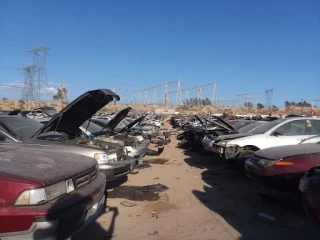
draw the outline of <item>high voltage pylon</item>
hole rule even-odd
[[[266,104],[265,102],[266,108],[267,108],[271,109],[272,105],[272,100],[274,91],[273,87],[272,89],[267,90],[264,92],[266,95]]]
[[[181,95],[180,86],[180,80],[173,80],[175,81],[171,81],[167,82],[143,89],[140,89],[136,92],[138,93],[136,103],[139,104],[150,104],[150,103],[158,105],[158,104],[162,104],[166,106],[170,105],[169,86],[173,84],[177,84],[177,88],[175,92],[177,94],[176,97],[176,102],[179,101],[179,96]],[[157,94],[161,91],[157,91],[163,87],[163,94],[162,99],[163,100],[159,101],[158,96]],[[153,90],[153,101],[149,102],[149,90]],[[144,99],[142,102],[142,94],[144,94]]]
[[[24,83],[22,92],[21,99],[26,101],[28,107],[28,101],[35,100],[41,101],[41,95],[44,91],[46,93],[48,86],[46,78],[46,61],[49,48],[45,47],[39,47],[26,51],[32,53],[33,63],[32,65],[26,66],[23,68],[24,74]]]

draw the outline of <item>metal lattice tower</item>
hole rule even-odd
[[[176,106],[182,105],[181,92],[180,85],[180,81],[179,79],[177,83],[176,98]]]
[[[272,107],[272,100],[274,91],[273,87],[272,89],[267,90],[264,92],[266,95],[266,104],[265,102],[266,108],[267,108],[271,109]]]
[[[211,100],[212,106],[216,106],[217,108],[218,104],[218,100],[216,86],[216,82],[214,82],[213,87],[212,102]]]
[[[30,101],[34,101],[35,99],[35,86],[34,77],[36,73],[36,66],[32,65],[30,65],[23,68],[24,74],[24,83],[22,91],[21,99],[25,101],[26,101],[27,107],[28,110],[28,102]]]
[[[46,89],[48,88],[48,84],[46,78],[46,61],[49,48],[45,47],[38,47],[27,51],[27,52],[32,53],[33,64],[23,68],[24,72],[25,79],[21,98],[27,102],[31,100],[36,100],[41,101],[41,95],[44,91],[46,94]]]
[[[237,101],[238,105],[237,103],[238,106],[236,106],[242,108],[244,103],[243,104],[243,100],[247,99],[251,99],[251,95],[248,93],[244,93],[246,94],[238,94],[237,97],[238,100]]]

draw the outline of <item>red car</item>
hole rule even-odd
[[[320,146],[319,142],[314,144],[309,144],[291,145],[264,149],[256,152],[245,162],[246,174],[248,177],[260,183],[271,186],[280,190],[291,191],[297,191],[298,189],[299,182],[304,173],[316,166],[320,165]]]
[[[105,175],[99,172],[96,160],[84,156],[67,153],[59,153],[58,149],[54,147],[27,147],[17,144],[17,146],[2,144],[0,146],[0,239],[63,239],[67,238],[96,218],[104,208],[105,204],[105,191],[106,179]]]
[[[300,181],[299,188],[302,194],[303,205],[306,212],[309,217],[316,220],[319,225],[320,221],[320,171],[320,167],[316,167],[308,171]]]

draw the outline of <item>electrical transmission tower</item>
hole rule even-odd
[[[243,100],[251,100],[251,95],[248,93],[244,93],[246,94],[238,94],[237,97],[237,105],[239,106],[236,106],[242,108],[244,104]]]
[[[28,105],[29,101],[34,101],[35,99],[34,93],[35,94],[34,78],[36,71],[36,67],[33,65],[28,65],[30,66],[26,66],[23,68],[24,74],[24,83],[22,91],[22,95],[21,98],[26,102],[27,108],[28,110]]]
[[[46,78],[46,61],[49,48],[45,47],[36,47],[26,52],[32,53],[33,63],[32,65],[26,66],[23,68],[24,74],[24,83],[21,98],[27,102],[31,100],[36,100],[40,101],[42,92],[47,93],[48,85]]]
[[[267,90],[264,92],[266,95],[266,104],[265,102],[266,108],[267,108],[271,109],[272,105],[272,100],[274,91],[273,87],[272,89]]]
[[[213,87],[212,103],[212,106],[216,106],[217,108],[218,104],[218,99],[216,87],[216,82],[214,82]]]

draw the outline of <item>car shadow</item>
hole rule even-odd
[[[91,197],[88,197],[84,199],[82,194],[74,194],[60,198],[54,202],[43,219],[38,219],[39,222],[48,222],[44,229],[38,228],[33,235],[33,239],[66,239],[75,240],[96,239],[98,240],[111,239],[113,235],[115,227],[115,220],[119,213],[118,208],[114,207],[106,206],[106,202],[101,202],[100,209],[98,206],[96,214],[93,212],[89,213],[88,209],[93,210],[101,198],[101,194],[95,198]],[[97,219],[102,215],[110,217],[110,214],[112,214],[110,223],[108,228],[101,226]],[[87,217],[89,219],[86,224],[82,224]],[[75,203],[68,207],[67,208],[66,203]],[[105,190],[105,196],[107,199],[107,193]],[[68,201],[64,198],[68,196]]]
[[[113,207],[107,206],[103,212],[100,215],[105,214],[109,215],[112,214],[111,221],[108,228],[107,229],[103,227],[96,221],[95,221],[91,223],[83,229],[81,230],[71,237],[71,240],[85,240],[89,239],[102,240],[112,239],[114,236],[115,222],[117,215],[118,217],[119,212],[117,207]]]
[[[212,216],[230,233],[233,238],[242,240],[247,239],[284,239],[288,238],[293,239],[318,239],[319,233],[309,222],[302,209],[300,202],[285,195],[275,199],[272,198],[273,191],[258,184],[246,177],[244,173],[235,167],[227,163],[217,155],[207,156],[202,156],[195,152],[185,152],[186,157],[185,161],[189,166],[203,169],[201,176],[203,183],[203,187],[202,191],[196,190],[191,191],[199,201],[212,212]],[[269,200],[266,196],[270,196]]]

